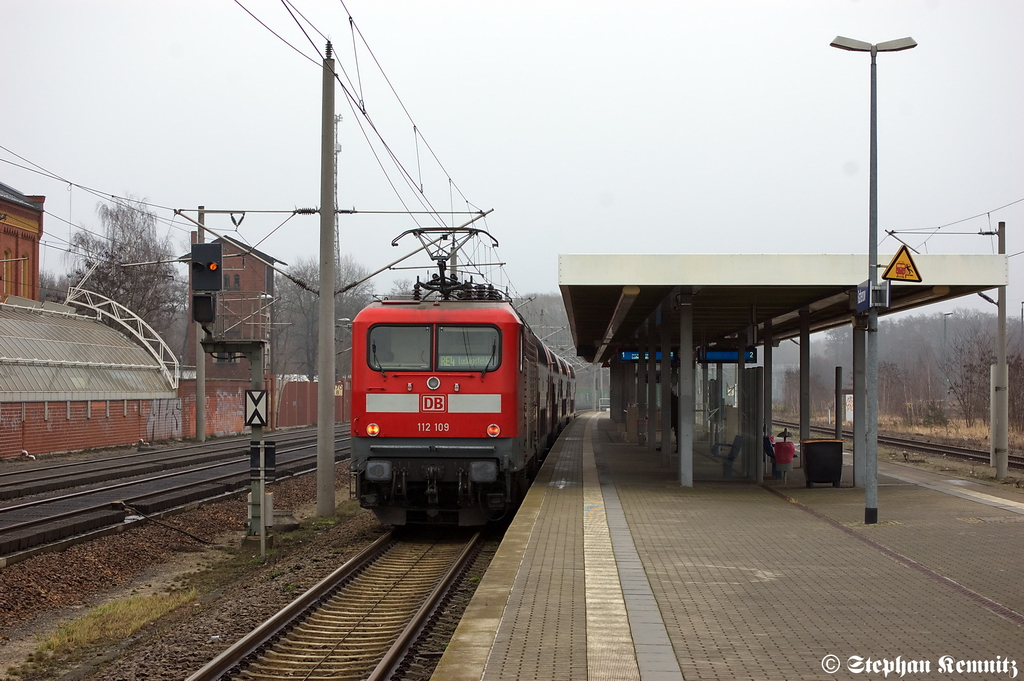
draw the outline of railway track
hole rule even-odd
[[[0,567],[16,562],[47,546],[57,545],[63,547],[93,537],[98,533],[122,530],[130,517],[150,516],[191,503],[214,499],[237,493],[250,488],[248,452],[241,455],[237,451],[220,460],[123,480],[70,492],[46,495],[0,506]],[[317,455],[310,441],[278,449],[277,479],[316,470]],[[346,457],[348,436],[335,440],[336,461]]]
[[[987,464],[990,459],[990,451],[954,444],[928,441],[909,437],[885,435],[878,435],[878,445],[903,449],[933,456],[945,456]],[[1010,467],[1024,469],[1024,456],[1011,453],[1008,458]],[[835,432],[834,427],[812,426],[810,430],[816,433],[827,433],[833,438]],[[775,421],[775,426],[795,430],[799,428],[799,424],[787,422]],[[853,434],[852,429],[842,429],[843,438],[852,440]]]
[[[0,500],[14,499],[117,479],[144,475],[247,455],[250,440],[245,437],[202,443],[190,444],[167,449],[131,452],[113,456],[31,466],[21,466],[15,469],[0,471]],[[280,447],[293,447],[316,442],[316,432],[312,428],[278,435],[274,438]]]
[[[400,539],[395,533],[387,534],[189,677],[188,681],[211,681],[215,679],[276,679],[295,678],[311,680],[367,679],[375,681],[389,678],[443,597],[472,558],[481,543],[479,531],[466,540],[466,531],[429,529]]]

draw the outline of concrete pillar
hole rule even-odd
[[[623,419],[625,422],[625,409],[631,405],[637,404],[637,363],[633,362],[625,362],[622,367],[622,375],[624,395],[623,396],[624,408]]]
[[[757,432],[755,423],[752,422],[753,410],[751,409],[752,401],[746,374],[746,357],[745,352],[748,342],[748,329],[744,328],[738,334],[737,341],[738,349],[736,369],[736,383],[735,387],[738,434],[744,436],[742,451],[737,455],[741,463],[744,476],[750,476],[752,472],[747,455],[755,451],[751,446]]]
[[[625,415],[624,411],[626,406],[625,399],[626,392],[624,383],[625,379],[624,363],[616,357],[611,360],[609,372],[609,405],[610,417],[613,422],[617,424],[624,423]],[[600,365],[597,370],[600,371]]]
[[[718,408],[715,418],[714,438],[712,444],[716,442],[724,442],[726,439],[725,427],[726,423],[725,414],[725,404],[727,392],[724,373],[724,366],[722,362],[716,362],[716,369],[717,400]]]
[[[648,331],[646,347],[647,351],[647,402],[648,406],[647,433],[647,450],[654,453],[656,447],[657,427],[656,417],[657,413],[657,372],[656,355],[657,349],[656,336],[657,328],[654,319],[648,321]]]
[[[842,430],[844,416],[843,411],[843,374],[841,365],[835,368],[835,406],[834,429],[835,439],[843,439]]]
[[[810,439],[810,319],[808,310],[800,310],[800,338],[799,343],[800,363],[799,370],[800,374],[799,417],[799,440]]]
[[[661,416],[660,423],[661,437],[662,465],[666,466],[670,465],[671,455],[675,451],[672,436],[671,424],[672,416],[672,402],[671,398],[672,384],[671,349],[671,330],[670,326],[671,306],[672,300],[668,299],[662,303],[660,343],[661,358],[660,367],[661,380],[660,384]]]
[[[763,385],[765,373],[763,367],[753,367],[746,373],[750,374],[748,383],[751,387],[749,398],[754,407],[753,412],[755,419],[754,429],[755,433],[752,450],[754,466],[753,475],[755,482],[759,484],[764,481],[765,457],[763,443],[763,438],[766,433],[764,417],[765,410]]]
[[[772,322],[769,318],[764,324],[763,335],[763,407],[764,431],[769,437],[773,435],[773,347],[773,335]]]
[[[692,297],[687,293],[680,297],[680,329],[678,398],[678,428],[679,476],[681,487],[693,487],[693,456],[695,389],[694,380],[693,327]]]
[[[773,435],[773,347],[772,322],[769,318],[764,324],[763,335],[764,397],[764,420],[766,432],[769,436]]]
[[[990,421],[990,462],[995,469],[995,479],[1002,480],[1008,475],[1008,371],[1006,353],[1006,286],[1000,286],[998,290],[997,349],[997,365],[993,367],[991,376]],[[998,222],[998,253],[1006,254],[1006,237],[1005,222]]]
[[[636,364],[635,401],[637,405],[637,422],[635,426],[637,434],[637,440],[638,444],[642,443],[646,436],[646,431],[644,425],[648,410],[647,401],[647,364],[645,360],[646,346],[646,338],[642,337],[638,339],[639,356]]]
[[[702,417],[702,426],[710,431],[711,427],[709,411],[709,405],[711,401],[709,390],[709,364],[705,362],[700,364],[701,374],[701,390],[699,394]],[[692,326],[692,313],[691,315],[691,328]]]

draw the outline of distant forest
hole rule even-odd
[[[920,314],[880,320],[878,387],[880,417],[895,419],[908,426],[967,427],[989,423],[990,367],[996,363],[997,315],[974,310],[959,309],[951,313]],[[812,336],[811,397],[812,418],[824,420],[835,408],[835,367],[843,366],[844,389],[852,388],[852,330],[848,326]],[[1012,430],[1024,431],[1024,351],[1020,321],[1007,320],[1007,360],[1009,376],[1009,417]],[[798,412],[799,373],[796,359],[779,361],[780,354],[776,355],[775,379],[777,408],[790,413]]]

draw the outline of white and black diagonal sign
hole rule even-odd
[[[268,424],[267,415],[267,390],[247,390],[245,393],[245,426],[255,426],[264,427]]]

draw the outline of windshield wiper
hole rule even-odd
[[[377,357],[376,344],[374,341],[371,345],[372,358],[373,362],[376,367],[380,372],[385,379],[387,374],[381,365]]]
[[[492,344],[492,351],[489,359],[481,373],[481,377],[482,379],[489,369],[493,372],[493,369],[490,369],[491,365],[494,361],[496,357],[496,348],[497,344],[496,339]]]

